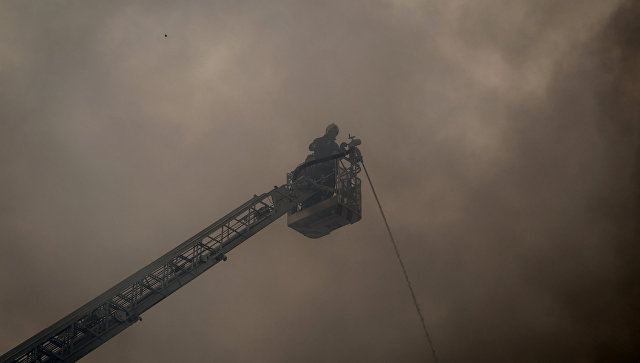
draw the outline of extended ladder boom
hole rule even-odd
[[[141,314],[202,273],[222,260],[226,260],[226,254],[234,248],[311,196],[315,191],[308,189],[293,190],[289,185],[283,185],[259,196],[255,196],[239,207],[139,271],[135,273],[77,310],[0,357],[1,362],[76,361],[140,319]]]

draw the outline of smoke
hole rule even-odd
[[[640,53],[637,2],[629,1],[444,1],[282,2],[172,2],[45,3],[3,2],[0,6],[0,217],[0,352],[5,352],[107,289],[251,197],[284,182],[285,174],[305,158],[308,143],[332,122],[363,140],[362,152],[394,232],[441,362],[633,361],[638,359],[638,257]],[[87,362],[219,361],[426,361],[430,358],[412,302],[370,192],[363,190],[363,220],[319,240],[308,240],[277,221],[229,254],[229,258],[143,315],[144,319],[85,357]]]

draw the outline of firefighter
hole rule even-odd
[[[317,159],[328,156],[338,153],[343,150],[339,147],[335,140],[339,132],[339,129],[337,125],[332,123],[326,127],[325,134],[324,136],[317,138],[309,145],[309,150],[313,152],[315,160]]]
[[[332,123],[326,127],[324,136],[315,139],[309,146],[309,150],[313,152],[313,161],[336,154],[342,151],[341,147],[335,141],[340,129],[336,124]],[[335,160],[330,160],[325,162],[312,166],[309,171],[310,176],[319,184],[328,188],[332,191],[324,190],[322,194],[313,200],[311,204],[315,204],[314,202],[328,198],[332,196],[335,185]]]

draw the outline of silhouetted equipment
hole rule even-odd
[[[339,227],[357,222],[361,217],[361,187],[359,178],[361,155],[357,147],[361,141],[350,136],[352,140],[349,144],[342,143],[341,152],[304,163],[287,175],[287,183],[261,195],[257,195],[153,262],[54,324],[24,342],[0,357],[0,362],[39,362],[76,361],[128,327],[141,320],[141,314],[202,273],[219,262],[227,260],[227,254],[234,248],[288,212],[288,225],[309,237],[316,238],[327,234]],[[304,175],[313,166],[323,166],[322,175]],[[334,178],[333,188],[327,187],[326,178]]]
[[[288,174],[288,183],[299,182],[306,182],[311,188],[320,190],[321,192],[301,203],[288,213],[287,220],[288,226],[311,238],[319,238],[342,226],[355,223],[361,219],[361,181],[357,175],[361,172],[360,163],[362,159],[357,146],[361,141],[350,136],[351,143],[342,145],[342,152],[319,159],[307,161],[296,168],[292,173]],[[316,171],[299,177],[303,172],[311,169]]]

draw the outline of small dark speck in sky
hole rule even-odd
[[[167,34],[164,34],[165,39],[167,36]]]

